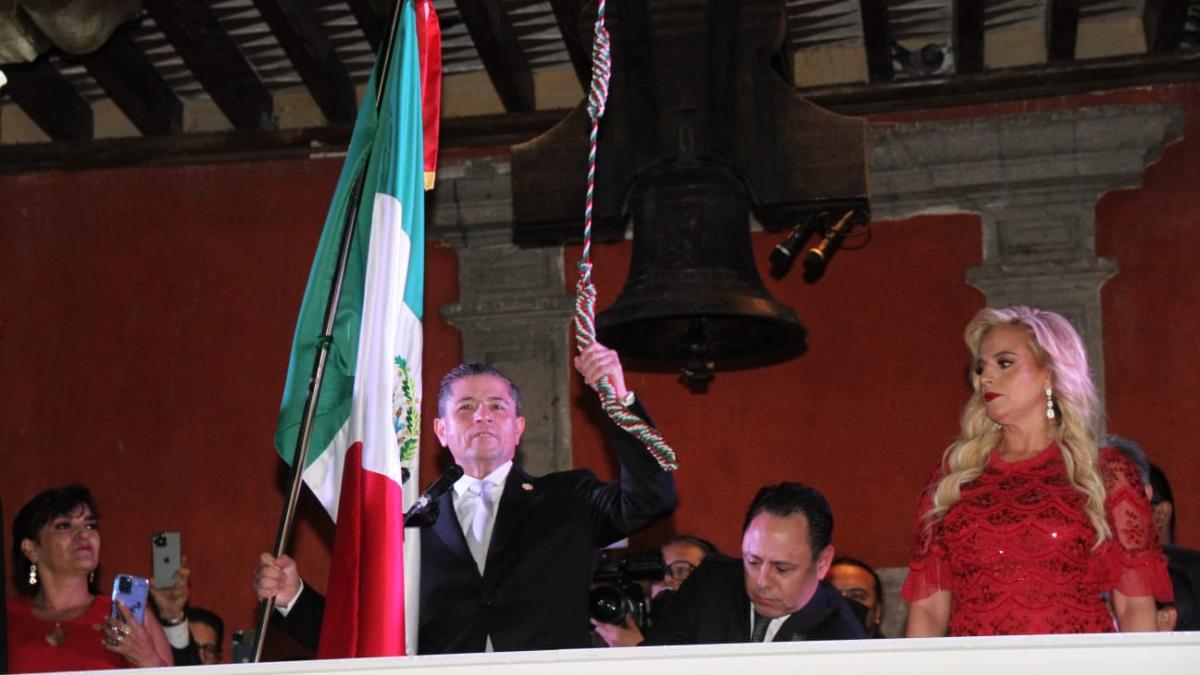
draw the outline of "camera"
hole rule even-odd
[[[154,534],[153,539],[153,545],[161,548],[167,546],[167,538],[165,533],[159,532]]]
[[[650,600],[641,582],[661,580],[665,576],[666,568],[660,551],[632,553],[617,559],[608,558],[604,552],[593,573],[593,587],[589,597],[589,613],[592,618],[601,622],[616,625],[623,625],[627,616],[632,616],[636,624],[643,630],[649,625]]]
[[[119,576],[117,579],[117,585],[119,593],[124,594],[128,594],[132,592],[133,584],[132,578],[128,576]]]

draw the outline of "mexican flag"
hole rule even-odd
[[[419,583],[418,536],[405,541],[402,514],[418,495],[418,454],[420,425],[424,244],[424,188],[436,160],[423,141],[430,104],[423,109],[423,88],[440,87],[440,37],[430,0],[398,0],[404,4],[378,112],[375,105],[382,64],[378,63],[367,84],[345,163],[327,216],[300,310],[274,444],[285,461],[292,461],[323,327],[347,212],[351,209],[356,178],[365,165],[366,172],[317,408],[304,480],[337,525],[319,657],[328,658],[400,655],[415,650]],[[434,121],[437,117],[437,101],[432,101]]]

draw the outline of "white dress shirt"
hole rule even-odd
[[[496,506],[490,514],[483,532],[483,541],[488,543],[484,545],[483,557],[485,558],[494,528],[496,515],[507,477],[512,467],[511,459],[480,480],[465,474],[454,485],[453,503],[457,519],[465,536],[469,538],[476,509],[480,507],[480,500],[467,492],[476,484],[486,480],[495,486],[490,489],[491,500]]]
[[[792,615],[788,614],[770,620],[764,637],[763,642],[771,642],[774,638],[782,626]],[[753,627],[755,613],[752,604],[751,609],[751,627]]]

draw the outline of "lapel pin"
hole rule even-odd
[[[521,484],[521,488],[525,491],[530,493],[533,489],[533,485],[527,482]]]

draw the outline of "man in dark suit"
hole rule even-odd
[[[742,546],[743,561],[709,557],[684,582],[677,593],[666,602],[649,639],[645,639],[631,621],[621,628],[592,622],[598,632],[611,646],[715,643],[810,640],[832,640],[866,638],[865,630],[842,595],[824,580],[835,553],[831,542],[833,519],[828,503],[816,489],[797,483],[783,483],[761,489],[750,506],[744,522]]]
[[[606,420],[610,441],[617,451],[622,473],[617,483],[602,482],[589,470],[574,470],[533,477],[512,462],[525,426],[518,388],[499,371],[479,364],[463,364],[446,375],[439,392],[439,412],[434,431],[466,473],[439,501],[439,514],[434,526],[422,531],[419,654],[575,648],[590,646],[587,605],[595,550],[635,532],[671,512],[676,500],[672,475],[663,471],[637,440]],[[285,556],[275,560],[265,553],[254,576],[259,597],[273,596],[286,614],[280,625],[306,644],[316,645],[324,599],[302,584],[294,562]],[[575,358],[575,366],[590,385],[607,376],[620,399],[645,418],[645,411],[626,388],[617,352],[596,344]]]

